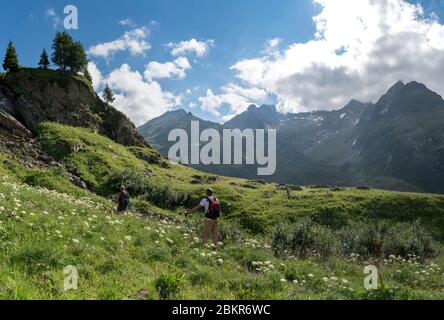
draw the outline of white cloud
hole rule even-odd
[[[128,115],[136,125],[141,125],[153,118],[159,116],[177,106],[181,103],[182,96],[176,96],[172,93],[163,91],[159,83],[154,81],[150,82],[145,81],[139,71],[132,71],[129,65],[125,64],[118,69],[112,71],[106,79],[106,81],[115,93],[116,100],[114,104],[118,109]]]
[[[103,85],[104,81],[101,71],[98,69],[97,65],[93,62],[89,62],[88,65],[88,70],[91,76],[93,84],[94,89],[97,91]]]
[[[182,41],[178,43],[170,43],[166,46],[172,49],[171,54],[173,56],[181,56],[190,54],[194,54],[201,57],[208,53],[210,49],[214,44],[214,40],[199,41],[193,38],[187,41]]]
[[[150,31],[145,27],[141,27],[130,30],[124,33],[122,37],[113,41],[98,44],[89,48],[88,52],[89,56],[100,57],[107,59],[113,56],[116,52],[123,51],[129,51],[131,55],[136,56],[140,55],[144,56],[145,54],[151,47],[150,43],[147,41]]]
[[[300,111],[336,108],[344,105],[353,97],[364,101],[375,100],[386,91],[389,86],[401,79],[405,81],[416,80],[424,83],[439,93],[444,93],[444,84],[442,80],[442,71],[444,67],[444,27],[434,16],[426,17],[421,7],[402,0],[313,0],[320,6],[321,12],[314,18],[316,32],[314,40],[303,43],[295,43],[284,50],[279,52],[279,41],[275,40],[269,41],[266,51],[258,58],[239,61],[232,67],[241,81],[248,85],[264,89],[277,96],[280,111]]]
[[[124,26],[134,27],[137,25],[131,20],[133,19],[127,18],[125,19],[123,19],[119,21],[119,25]]]
[[[162,63],[154,61],[149,63],[146,67],[144,74],[145,78],[151,81],[154,79],[167,79],[171,78],[184,79],[186,76],[186,72],[192,68],[187,58],[183,57],[178,57],[175,61],[171,62]]]
[[[241,113],[247,109],[250,104],[259,103],[265,100],[267,96],[267,92],[264,90],[256,87],[244,88],[232,83],[221,88],[221,94],[215,95],[211,89],[207,90],[206,96],[198,98],[201,105],[202,110],[209,112],[215,116],[220,117],[221,115],[219,110],[222,106],[227,105],[231,108],[228,117],[233,117],[233,116]]]
[[[262,53],[268,56],[271,56],[277,59],[278,58],[281,56],[281,52],[279,48],[283,40],[284,39],[278,38],[268,39],[267,41],[265,50],[262,51]]]
[[[52,21],[54,29],[57,29],[59,26],[61,22],[61,20],[59,16],[58,16],[53,8],[51,8],[47,10],[45,14],[46,14],[46,17],[50,18]]]

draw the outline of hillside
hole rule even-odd
[[[171,164],[146,144],[125,145],[95,132],[96,129],[43,121],[32,131],[12,117],[0,122],[3,144],[19,150],[32,144],[41,156],[39,161],[30,164],[28,152],[10,154],[0,149],[0,259],[0,298],[11,299],[334,299],[444,299],[441,280],[444,261],[441,249],[444,239],[444,196],[343,188],[289,187],[248,180],[211,175],[180,165]],[[203,247],[199,239],[201,216],[184,219],[183,210],[197,203],[207,186],[212,186],[222,203],[223,217],[221,228],[222,242],[217,250]],[[369,293],[363,287],[363,267],[369,263],[379,263],[385,287]],[[123,216],[114,213],[112,200],[121,184],[127,185],[132,197],[132,210]],[[68,265],[77,266],[79,273],[79,290],[63,292],[63,268]],[[57,74],[76,84],[84,79]],[[16,128],[15,134],[7,135],[6,125]],[[381,248],[375,247],[375,241],[381,241]],[[379,262],[374,261],[378,256],[384,256]]]
[[[7,113],[16,119],[31,132],[35,134],[41,122],[50,121],[89,128],[124,145],[142,145],[146,144],[142,136],[135,130],[135,126],[124,114],[109,106],[100,99],[94,91],[92,86],[83,76],[71,76],[52,70],[44,70],[24,68],[17,72],[0,77],[0,110]]]
[[[0,191],[3,203],[0,216],[2,237],[0,277],[4,283],[1,298],[27,299],[34,298],[153,299],[173,297],[189,299],[326,299],[373,298],[361,287],[363,263],[368,256],[364,243],[353,247],[353,251],[362,253],[362,258],[355,258],[351,251],[342,251],[331,242],[345,230],[360,232],[359,222],[367,220],[368,224],[386,221],[394,228],[403,230],[398,240],[393,238],[387,244],[387,251],[427,254],[428,240],[417,233],[422,229],[413,222],[420,216],[437,241],[444,239],[443,197],[375,191],[306,189],[293,193],[293,198],[288,199],[286,191],[275,187],[236,179],[221,178],[217,181],[210,176],[200,175],[205,185],[189,185],[199,172],[180,166],[167,168],[139,160],[126,148],[86,130],[45,123],[42,129],[41,138],[48,151],[61,160],[72,170],[76,167],[85,181],[100,181],[106,171],[111,173],[102,181],[101,195],[114,195],[113,169],[119,168],[121,159],[125,159],[128,170],[141,173],[150,170],[153,175],[145,181],[150,192],[144,193],[136,178],[126,181],[133,195],[141,194],[134,201],[134,211],[127,215],[115,215],[110,201],[70,184],[64,168],[26,169],[10,162],[2,161]],[[431,261],[420,259],[413,264],[391,259],[382,269],[393,292],[381,291],[375,298],[443,298],[439,285],[441,259]],[[202,247],[198,239],[200,218],[185,220],[180,214],[183,204],[194,203],[207,185],[212,185],[222,200],[225,214],[222,231],[224,245],[216,252]],[[305,217],[312,217],[316,227],[307,236],[316,237],[316,242],[308,245],[311,251],[296,259],[289,253],[278,255],[276,225],[300,225]],[[78,291],[62,292],[61,287],[63,265],[78,265],[81,284]],[[50,148],[53,141],[63,144],[69,141],[86,143],[80,152],[55,152]],[[158,288],[163,284],[172,291],[169,296]],[[103,161],[87,162],[92,156]],[[426,270],[427,276],[414,274]],[[316,228],[326,229],[318,234]],[[417,282],[414,286],[407,279]]]

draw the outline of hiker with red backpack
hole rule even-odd
[[[215,246],[219,243],[219,233],[218,226],[219,220],[221,213],[221,208],[219,200],[213,196],[214,192],[210,187],[206,192],[206,195],[196,207],[190,210],[185,212],[185,215],[188,216],[204,208],[205,214],[205,218],[203,226],[203,241],[204,245],[208,244],[209,237],[212,236],[212,239]]]

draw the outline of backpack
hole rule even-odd
[[[129,199],[130,199],[129,193],[126,191],[124,191],[120,199],[121,204],[125,206],[128,206],[130,201]]]
[[[207,197],[207,199],[209,202],[209,207],[208,211],[206,215],[206,218],[213,219],[211,220],[217,219],[220,217],[221,213],[221,208],[220,203],[218,199],[213,197]]]

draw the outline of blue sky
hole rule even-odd
[[[361,49],[357,43],[367,42],[375,46],[373,36],[367,38],[367,33],[384,40],[384,31],[371,29],[378,21],[372,16],[365,17],[369,0],[344,0],[340,6],[332,0],[217,0],[182,0],[74,1],[67,3],[60,1],[39,1],[18,0],[2,3],[2,18],[0,22],[0,52],[4,52],[8,40],[14,41],[22,65],[35,66],[42,48],[50,49],[55,30],[63,30],[64,5],[75,4],[79,13],[79,29],[70,31],[75,39],[79,39],[90,53],[90,59],[100,74],[95,87],[99,93],[105,82],[109,82],[118,95],[117,106],[139,124],[167,110],[182,107],[204,118],[222,122],[247,108],[250,103],[276,103],[283,112],[305,111],[323,108],[337,108],[350,99],[373,100],[393,81],[401,79],[413,72],[418,72],[418,79],[427,82],[437,91],[441,90],[433,70],[424,70],[414,61],[405,61],[399,56],[400,63],[392,69],[379,85],[374,85],[367,77],[380,79],[381,75],[363,62],[349,57]],[[390,23],[396,23],[407,32],[413,32],[410,27],[417,23],[425,28],[418,37],[426,38],[431,34],[435,37],[424,57],[444,51],[437,43],[444,33],[434,31],[430,18],[441,28],[444,15],[444,1],[432,0],[420,0],[426,14],[419,18],[391,18]],[[116,49],[113,54],[92,54],[92,48],[102,44],[113,46],[134,30],[142,30],[143,34],[129,39],[145,46],[138,52],[131,52],[131,47]],[[173,49],[190,43],[192,39],[205,47],[204,54],[191,50],[173,54]],[[370,31],[356,32],[356,37],[342,37],[341,33],[354,34],[356,18],[365,20]],[[381,0],[398,6],[394,12],[412,13],[415,9],[405,6],[403,0]],[[317,35],[323,25],[312,20],[319,14],[328,27]],[[156,62],[156,72],[167,73],[162,76],[156,75],[153,68],[147,71],[149,63]],[[356,64],[356,68],[341,74],[342,64],[349,66]],[[348,8],[361,1],[361,7]],[[361,74],[346,77],[358,70]],[[340,18],[336,12],[342,13],[346,18]],[[380,51],[373,48],[367,54]],[[350,22],[349,28],[340,24]],[[375,12],[380,12],[381,7],[375,8]],[[354,87],[356,81],[360,86]]]

